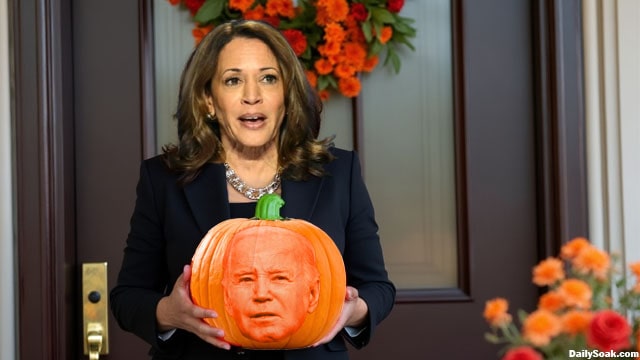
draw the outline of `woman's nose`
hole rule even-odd
[[[244,88],[243,97],[242,99],[243,103],[251,105],[256,104],[261,102],[262,100],[261,90],[258,83],[252,82],[247,82]]]

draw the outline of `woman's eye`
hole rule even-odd
[[[237,85],[240,81],[240,79],[236,77],[232,77],[232,78],[225,79],[224,84],[230,86]]]
[[[278,79],[276,75],[268,74],[263,77],[263,81],[270,84],[276,83]]]

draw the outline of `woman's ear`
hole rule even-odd
[[[213,118],[214,116],[215,118],[215,108],[213,104],[213,99],[211,95],[206,95],[206,103],[208,110],[209,115]]]

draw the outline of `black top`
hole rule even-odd
[[[255,214],[256,202],[248,202],[244,203],[230,203],[230,218],[252,218]]]

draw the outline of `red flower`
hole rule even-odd
[[[295,29],[289,29],[281,31],[282,33],[289,43],[296,54],[298,56],[302,55],[305,51],[307,47],[307,40],[303,32],[299,30]]]
[[[632,330],[624,317],[618,313],[612,310],[602,310],[595,314],[589,326],[587,333],[587,341],[588,345],[601,351],[616,351],[630,347],[630,337]]]
[[[357,21],[362,22],[366,20],[368,15],[368,13],[366,7],[361,3],[354,3],[351,8],[351,9],[350,13],[352,18]]]
[[[537,352],[530,347],[526,346],[522,346],[520,347],[514,348],[508,351],[501,360],[543,360],[542,356]]]
[[[185,5],[189,10],[192,15],[195,15],[202,6],[204,4],[205,0],[185,0]]]
[[[403,8],[404,4],[404,0],[389,0],[387,4],[387,8],[390,12],[394,13],[398,13]]]

